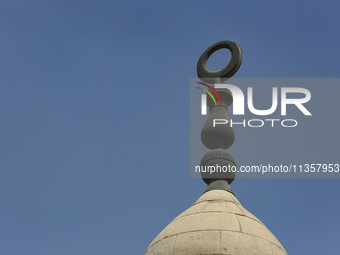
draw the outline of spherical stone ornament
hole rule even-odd
[[[215,149],[209,151],[202,157],[200,167],[202,179],[208,184],[212,182],[211,181],[220,179],[221,180],[226,180],[230,184],[235,179],[236,175],[236,165],[235,160],[231,153],[225,150],[221,149]]]

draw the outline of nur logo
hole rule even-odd
[[[307,103],[311,99],[311,95],[310,91],[304,88],[296,87],[281,87],[281,104],[280,102],[281,110],[281,115],[286,117],[287,113],[287,105],[291,104],[296,106],[304,115],[308,116],[312,115],[303,104]],[[240,88],[234,85],[228,84],[215,84],[215,88],[209,85],[202,82],[196,82],[205,86],[211,90],[215,95],[219,101],[222,106],[221,98],[215,89],[229,89],[233,96],[233,115],[244,115],[245,111],[245,99],[244,94]],[[268,109],[260,110],[255,108],[253,102],[253,88],[248,86],[247,91],[247,105],[250,112],[255,115],[261,116],[265,116],[273,114],[277,110],[278,106],[278,87],[272,87],[272,106]],[[202,94],[201,99],[201,115],[207,115],[207,99],[206,95],[209,95],[212,99],[216,106],[217,105],[216,100],[213,94],[205,88],[196,87],[206,92],[206,94]],[[288,95],[292,93],[297,94],[302,94],[302,98],[289,98]]]

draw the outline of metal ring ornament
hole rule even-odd
[[[214,80],[218,79],[222,82],[232,77],[236,73],[240,66],[242,62],[242,53],[241,49],[237,43],[230,41],[220,41],[207,48],[201,56],[198,61],[197,66],[197,72],[198,76],[202,81],[211,80],[216,81]],[[223,49],[221,48],[225,48],[231,50],[231,59],[227,65],[223,68],[217,71],[210,71],[207,67],[207,62],[209,58],[212,54],[218,50]]]

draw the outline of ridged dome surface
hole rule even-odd
[[[146,250],[145,255],[241,255],[283,255],[287,254],[283,247],[273,234],[269,231],[265,225],[252,214],[245,209],[231,192],[220,190],[212,190],[205,193],[196,201],[194,205],[185,211],[177,217],[157,236]]]

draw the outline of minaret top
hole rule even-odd
[[[235,172],[229,170],[237,167],[233,155],[226,150],[234,143],[235,135],[232,126],[224,125],[214,126],[214,119],[228,119],[227,108],[232,102],[232,93],[228,90],[215,90],[214,85],[222,82],[233,76],[240,66],[242,59],[241,49],[236,43],[228,41],[222,41],[211,46],[203,53],[198,62],[197,69],[199,78],[203,81],[202,85],[208,87],[210,91],[203,89],[209,95],[213,93],[219,98],[208,103],[210,111],[201,133],[202,143],[210,150],[202,158],[200,167],[209,167],[218,165],[228,171],[206,175],[202,172],[202,178],[208,186],[201,197],[192,206],[177,217],[157,236],[146,250],[145,255],[212,255],[216,254],[223,255],[252,255],[256,254],[267,255],[288,255],[281,244],[262,222],[244,208],[236,198],[229,186],[235,178]],[[219,71],[213,72],[207,69],[207,60],[214,52],[225,47],[231,51],[232,57],[228,65]]]
[[[264,255],[288,255],[281,244],[259,219],[245,209],[231,192],[220,190],[212,190],[205,193],[188,209],[178,216],[155,238],[146,251],[145,255],[153,255],[157,254],[162,255],[230,255],[253,255],[257,254]]]

